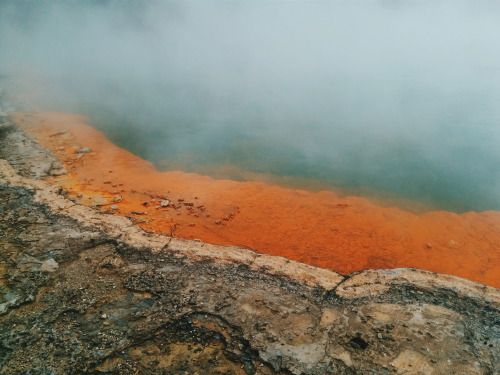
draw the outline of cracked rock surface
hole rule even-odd
[[[66,199],[63,191],[43,181],[44,176],[63,172],[48,153],[11,124],[0,126],[0,373],[7,374],[495,374],[499,371],[500,345],[499,290],[458,278],[414,269],[370,270],[346,276],[243,249],[217,246],[144,233],[127,219],[105,214]]]

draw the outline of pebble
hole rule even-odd
[[[168,200],[162,200],[161,202],[160,200],[160,205],[156,208],[168,207],[170,203],[170,201]]]
[[[77,150],[76,149],[76,153],[80,154],[84,154],[92,152],[93,151],[89,148],[87,147],[83,147],[81,148]]]

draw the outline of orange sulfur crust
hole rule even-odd
[[[331,192],[310,192],[273,186],[260,182],[239,182],[215,179],[197,174],[178,172],[160,172],[150,163],[114,145],[100,132],[89,126],[86,117],[60,113],[42,113],[33,115],[20,114],[15,116],[17,122],[29,133],[61,159],[69,174],[48,179],[69,191],[69,195],[88,205],[99,205],[99,209],[130,217],[147,231],[189,239],[198,239],[208,243],[239,246],[329,269],[345,274],[364,269],[414,267],[461,277],[500,288],[500,212],[492,211],[457,214],[445,211],[434,211],[418,215],[395,207],[380,207],[361,197],[340,197]]]

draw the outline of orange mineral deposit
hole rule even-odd
[[[100,132],[89,126],[85,117],[61,113],[17,114],[16,121],[29,133],[58,156],[69,174],[49,179],[63,187],[84,204],[97,206],[102,210],[129,217],[146,231],[189,239],[197,239],[214,244],[239,246],[329,269],[345,274],[364,269],[414,267],[461,277],[500,288],[500,212],[492,211],[457,214],[445,211],[435,211],[417,214],[395,207],[380,206],[362,197],[341,197],[330,191],[316,192],[289,189],[260,182],[237,182],[177,171],[161,173],[150,163],[113,144]]]

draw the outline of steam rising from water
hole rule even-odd
[[[213,2],[93,1],[56,2],[6,1],[0,3],[0,71],[11,94],[31,107],[84,113],[92,118],[94,125],[107,133],[116,143],[162,166],[169,165],[165,160],[182,160],[186,169],[196,170],[208,164],[232,164],[251,171],[320,179],[352,192],[362,187],[392,193],[454,211],[500,209],[500,2],[462,1],[339,1],[335,2],[241,1]]]

